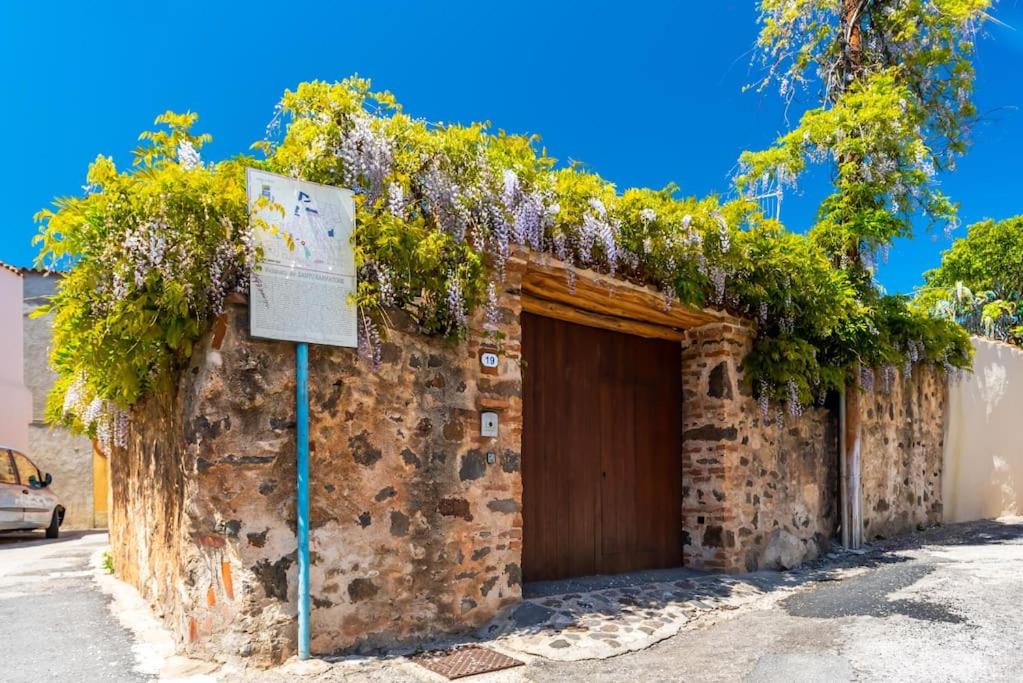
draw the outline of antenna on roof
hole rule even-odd
[[[780,222],[783,193],[780,187],[776,189],[751,197],[752,200],[757,201],[764,215],[775,219]]]

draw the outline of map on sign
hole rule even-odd
[[[247,190],[250,209],[254,216],[277,228],[277,235],[266,229],[257,229],[256,238],[263,251],[263,261],[252,277],[250,291],[250,331],[254,337],[352,347],[357,346],[357,316],[355,308],[348,300],[356,288],[357,280],[351,236],[354,225],[354,204],[351,191],[299,180],[250,168],[247,172]]]

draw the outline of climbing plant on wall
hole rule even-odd
[[[581,165],[558,166],[535,137],[493,132],[487,124],[437,125],[407,115],[390,93],[372,91],[368,80],[352,78],[337,83],[311,82],[284,94],[264,140],[254,145],[264,156],[204,165],[197,155],[208,138],[190,133],[195,116],[166,114],[156,121],[166,129],[144,134],[135,168],[119,172],[103,157],[90,168],[91,190],[84,196],[59,201],[55,211],[41,212],[40,261],[69,267],[51,307],[55,315],[54,364],[61,378],[51,402],[51,416],[88,431],[109,430],[109,420],[153,388],[166,386],[223,306],[226,292],[245,288],[258,255],[253,247],[253,232],[267,226],[250,224],[246,208],[243,169],[247,165],[355,190],[357,214],[354,242],[361,283],[354,299],[360,310],[365,353],[372,361],[386,307],[400,307],[411,314],[425,334],[464,336],[470,313],[493,305],[507,259],[517,247],[546,252],[576,268],[590,268],[659,287],[667,300],[718,307],[757,320],[760,330],[748,377],[764,403],[787,404],[792,413],[838,384],[849,363],[901,361],[908,338],[920,347],[914,360],[966,365],[968,347],[958,326],[910,311],[900,298],[875,307],[864,306],[847,271],[835,267],[819,244],[763,217],[754,201],[685,198],[675,188],[619,190]]]
[[[84,196],[57,199],[54,209],[37,213],[41,264],[66,271],[50,304],[37,310],[38,315],[53,313],[52,363],[58,377],[50,398],[48,416],[107,441],[113,436],[122,441],[127,417],[124,411],[153,388],[169,389],[176,368],[191,355],[192,346],[222,309],[227,292],[244,287],[256,257],[244,186],[244,166],[240,160],[203,165],[198,153],[210,137],[189,133],[197,115],[167,113],[156,119],[166,129],[142,134],[133,169],[120,172],[109,157],[99,156],[89,167]]]

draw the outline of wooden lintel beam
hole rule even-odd
[[[681,342],[684,338],[684,333],[679,330],[660,325],[618,317],[599,314],[564,304],[536,297],[524,292],[521,298],[522,310],[539,315],[569,322],[647,338],[653,338]]]
[[[573,269],[557,260],[534,258],[529,261],[522,282],[522,291],[537,298],[561,304],[604,316],[620,318],[671,328],[686,329],[722,320],[727,316],[719,312],[699,309],[673,301],[666,305],[663,294],[652,288],[602,275],[591,270]],[[574,286],[570,285],[570,279],[574,279]]]

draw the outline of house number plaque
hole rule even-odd
[[[498,367],[499,363],[499,357],[495,350],[484,349],[480,351],[479,360],[482,374],[489,375],[498,375],[499,373]]]

